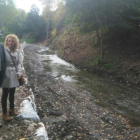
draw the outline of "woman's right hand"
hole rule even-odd
[[[17,78],[20,79],[21,75],[17,75]]]

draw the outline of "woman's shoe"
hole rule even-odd
[[[11,121],[13,119],[11,118],[6,114],[8,113],[5,113],[1,116],[3,116],[3,120],[6,121]]]
[[[20,114],[15,110],[13,109],[14,110],[10,109],[9,111],[9,115],[11,115],[16,116]]]

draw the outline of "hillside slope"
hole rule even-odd
[[[103,46],[103,59],[102,64],[100,60],[101,53],[99,45],[97,43],[97,39],[95,33],[76,34],[73,30],[69,30],[63,29],[59,35],[52,41],[51,46],[50,44],[51,49],[54,49],[59,56],[69,62],[81,68],[98,74],[103,76],[107,76],[115,78],[117,81],[121,82],[126,83],[131,86],[131,85],[139,87],[140,83],[140,47],[138,46],[117,45],[109,42],[112,42],[110,41],[106,41]]]

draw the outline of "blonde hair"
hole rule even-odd
[[[14,34],[11,34],[7,35],[5,40],[4,45],[6,48],[8,45],[8,38],[10,38],[14,39],[15,44],[14,49],[15,50],[19,48],[19,41],[18,37]]]

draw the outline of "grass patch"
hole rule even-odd
[[[104,67],[108,69],[113,67],[116,66],[112,63],[106,63],[108,64],[104,64]]]

